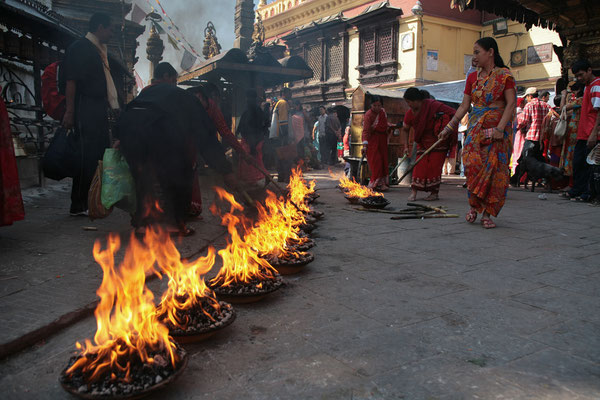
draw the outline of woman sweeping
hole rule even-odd
[[[389,189],[388,149],[388,124],[387,115],[383,107],[383,102],[380,96],[371,96],[371,107],[365,114],[363,124],[362,141],[363,139],[362,156],[366,155],[371,175],[368,187],[376,190],[385,191]]]
[[[470,74],[467,78],[463,101],[451,121],[441,133],[442,137],[450,134],[467,111],[471,102],[473,106],[469,121],[463,156],[470,207],[465,219],[470,223],[476,222],[478,213],[482,213],[481,225],[487,229],[496,227],[490,216],[496,217],[504,205],[509,182],[509,163],[512,140],[512,122],[516,101],[515,80],[501,58],[496,41],[488,36],[476,41],[474,45],[474,60],[480,70]]]
[[[409,128],[414,127],[414,140],[417,145],[417,158],[437,142],[439,134],[455,114],[454,109],[438,101],[425,98],[423,91],[413,87],[406,90],[404,97],[410,108],[405,115],[403,127],[407,141],[404,148],[408,149]],[[445,161],[447,152],[457,143],[457,129],[453,129],[452,134],[448,134],[445,140],[439,144],[414,167],[411,186],[412,192],[408,199],[410,201],[416,200],[418,190],[431,193],[423,200],[430,201],[438,200],[443,166]]]

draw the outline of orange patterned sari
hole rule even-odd
[[[463,156],[470,206],[479,213],[486,212],[496,218],[504,204],[509,184],[510,172],[509,163],[512,144],[512,121],[509,121],[504,131],[504,139],[493,141],[485,135],[484,130],[496,127],[504,112],[504,108],[490,106],[504,100],[504,92],[506,87],[514,87],[514,79],[508,68],[494,68],[488,76],[479,78],[467,91],[471,91],[471,100],[474,108],[470,114],[467,135],[464,144]]]

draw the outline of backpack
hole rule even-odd
[[[66,98],[64,94],[64,74],[61,67],[61,62],[57,61],[49,65],[45,68],[41,78],[41,89],[43,109],[47,114],[49,116],[55,120],[62,121],[66,110]]]

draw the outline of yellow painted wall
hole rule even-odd
[[[464,69],[464,56],[473,54],[473,43],[480,38],[480,27],[473,25],[458,23],[454,21],[430,17],[425,16],[422,21],[423,27],[423,46],[421,54],[419,55],[420,59],[423,64],[423,73],[422,77],[426,81],[442,82],[460,80],[465,78]],[[438,62],[437,71],[427,70],[427,50],[436,50],[438,53]],[[419,70],[417,78],[421,77]]]
[[[359,82],[358,80],[359,76],[359,72],[356,68],[359,62],[359,33],[354,29],[349,30],[349,45],[348,50],[349,54],[348,65],[348,82],[349,86],[354,88],[359,86]]]
[[[419,45],[419,29],[418,20],[415,18],[400,19],[399,31],[398,60],[399,60],[398,81],[408,81],[416,78],[418,69],[417,60]],[[403,51],[401,42],[403,35],[410,32],[413,33],[414,46],[412,50]]]
[[[560,77],[560,71],[561,67],[557,56],[553,53],[551,62],[541,63],[516,67],[510,67],[510,53],[516,50],[527,50],[528,45],[529,46],[551,43],[561,46],[561,42],[558,33],[550,30],[534,26],[528,33],[524,25],[515,22],[509,21],[509,33],[523,33],[518,36],[512,35],[504,37],[495,37],[498,43],[500,53],[504,61],[510,68],[518,84],[521,81],[533,81],[524,83],[528,86],[536,85],[539,88],[552,88],[554,84],[554,80]],[[492,26],[483,26],[483,36],[493,36],[493,30]],[[552,81],[547,81],[548,77]]]

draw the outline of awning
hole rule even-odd
[[[217,80],[224,79],[231,82],[244,80],[249,81],[257,78],[262,81],[264,87],[271,87],[294,81],[311,78],[313,74],[312,70],[306,64],[302,58],[292,56],[277,60],[268,53],[261,53],[255,60],[250,61],[244,52],[237,48],[233,48],[226,52],[212,58],[201,64],[189,72],[181,74],[178,80],[180,84],[193,85],[204,80]]]

